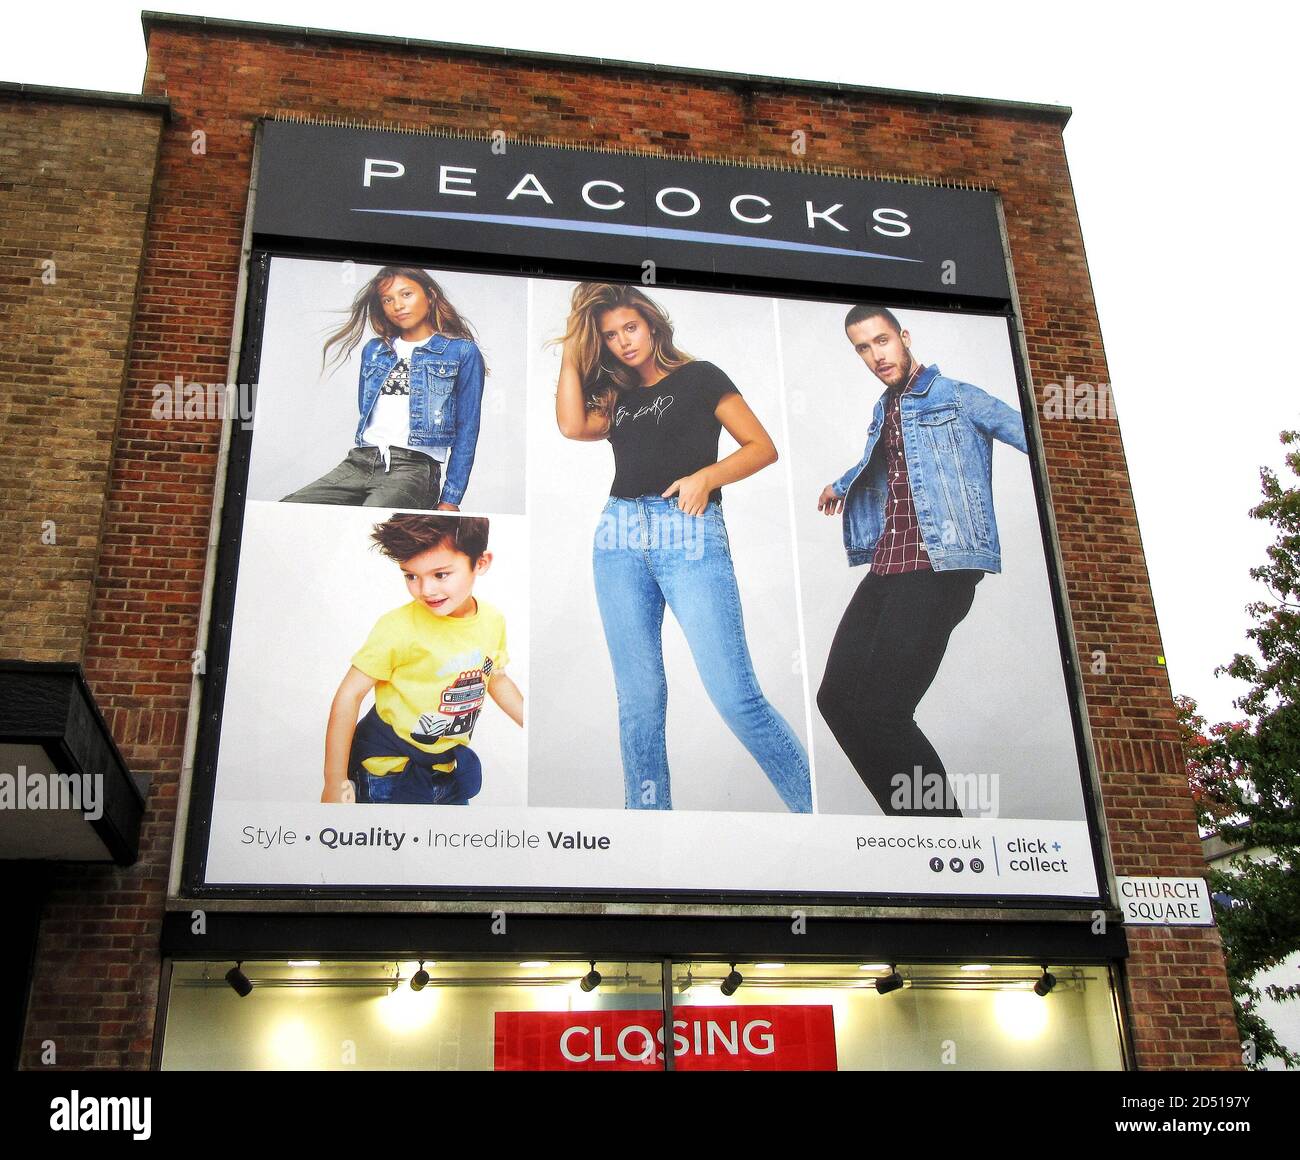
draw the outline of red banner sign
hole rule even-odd
[[[674,1068],[685,1071],[760,1070],[834,1071],[837,1067],[833,1009],[829,1006],[681,1006],[674,1011],[673,1030]],[[663,1069],[663,1023],[660,1010],[597,1010],[573,1012],[497,1012],[495,1018],[495,1069],[517,1071],[625,1071]]]

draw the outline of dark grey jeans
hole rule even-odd
[[[441,488],[441,464],[430,456],[403,448],[390,448],[390,469],[385,471],[380,450],[373,447],[354,447],[340,464],[324,476],[284,497],[281,502],[388,507],[432,510],[438,505]]]

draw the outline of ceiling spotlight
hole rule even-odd
[[[1041,997],[1045,997],[1053,990],[1057,982],[1057,978],[1047,970],[1047,966],[1044,964],[1042,977],[1034,983],[1033,989],[1035,994]]]
[[[409,986],[413,991],[418,992],[424,989],[430,981],[430,976],[424,965],[424,960],[419,960],[419,969],[412,976],[409,982]]]
[[[732,963],[730,972],[724,979],[720,985],[720,991],[723,996],[728,997],[732,996],[739,988],[743,982],[743,976],[736,970],[734,962]]]
[[[687,993],[694,983],[693,974],[689,966],[685,977],[680,983],[678,987],[678,993],[683,994]]]
[[[904,986],[904,979],[895,966],[890,964],[890,973],[879,978],[874,981],[875,988],[879,994],[884,995],[900,989]]]
[[[602,980],[602,976],[595,968],[595,961],[590,961],[590,970],[580,981],[580,989],[584,992],[590,992],[596,989],[600,984]]]
[[[236,993],[242,998],[247,996],[253,991],[253,984],[242,971],[242,961],[240,961],[225,974],[225,980]]]

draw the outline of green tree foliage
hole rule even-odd
[[[1272,524],[1278,536],[1267,550],[1268,562],[1251,570],[1251,576],[1265,585],[1271,596],[1247,607],[1255,625],[1246,632],[1259,656],[1240,654],[1220,670],[1246,683],[1250,690],[1235,702],[1247,719],[1208,727],[1191,698],[1177,697],[1188,762],[1188,774],[1201,825],[1216,830],[1227,843],[1255,852],[1255,857],[1240,855],[1208,876],[1211,893],[1230,896],[1233,904],[1217,911],[1242,1041],[1253,1041],[1257,1067],[1270,1055],[1291,1067],[1300,1066],[1300,1057],[1280,1044],[1257,1010],[1262,993],[1280,1002],[1300,999],[1300,985],[1257,987],[1250,982],[1261,970],[1275,966],[1300,948],[1300,691],[1300,486],[1284,487],[1275,473],[1265,467],[1261,472],[1263,499],[1249,514]],[[1283,432],[1287,467],[1300,479],[1300,432]]]

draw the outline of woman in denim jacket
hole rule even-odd
[[[478,437],[485,366],[470,327],[425,270],[390,265],[381,269],[354,299],[347,322],[324,342],[322,366],[331,347],[338,347],[334,364],[344,361],[358,346],[368,326],[377,334],[363,348],[357,400],[359,417],[352,448],[336,469],[285,497],[283,501],[458,511],[468,484]],[[443,484],[443,464],[451,457]]]
[[[575,289],[565,337],[556,404],[560,433],[577,440],[609,440],[614,451],[615,477],[594,538],[593,567],[597,599],[614,673],[627,809],[672,809],[665,733],[667,693],[661,634],[665,607],[671,608],[686,637],[706,691],[725,723],[754,758],[790,812],[812,812],[809,764],[804,746],[762,693],[752,667],[721,504],[721,488],[752,475],[777,459],[771,439],[728,377],[713,364],[691,358],[676,347],[666,313],[636,287],[582,283]],[[724,426],[740,448],[718,462],[718,440]]]

